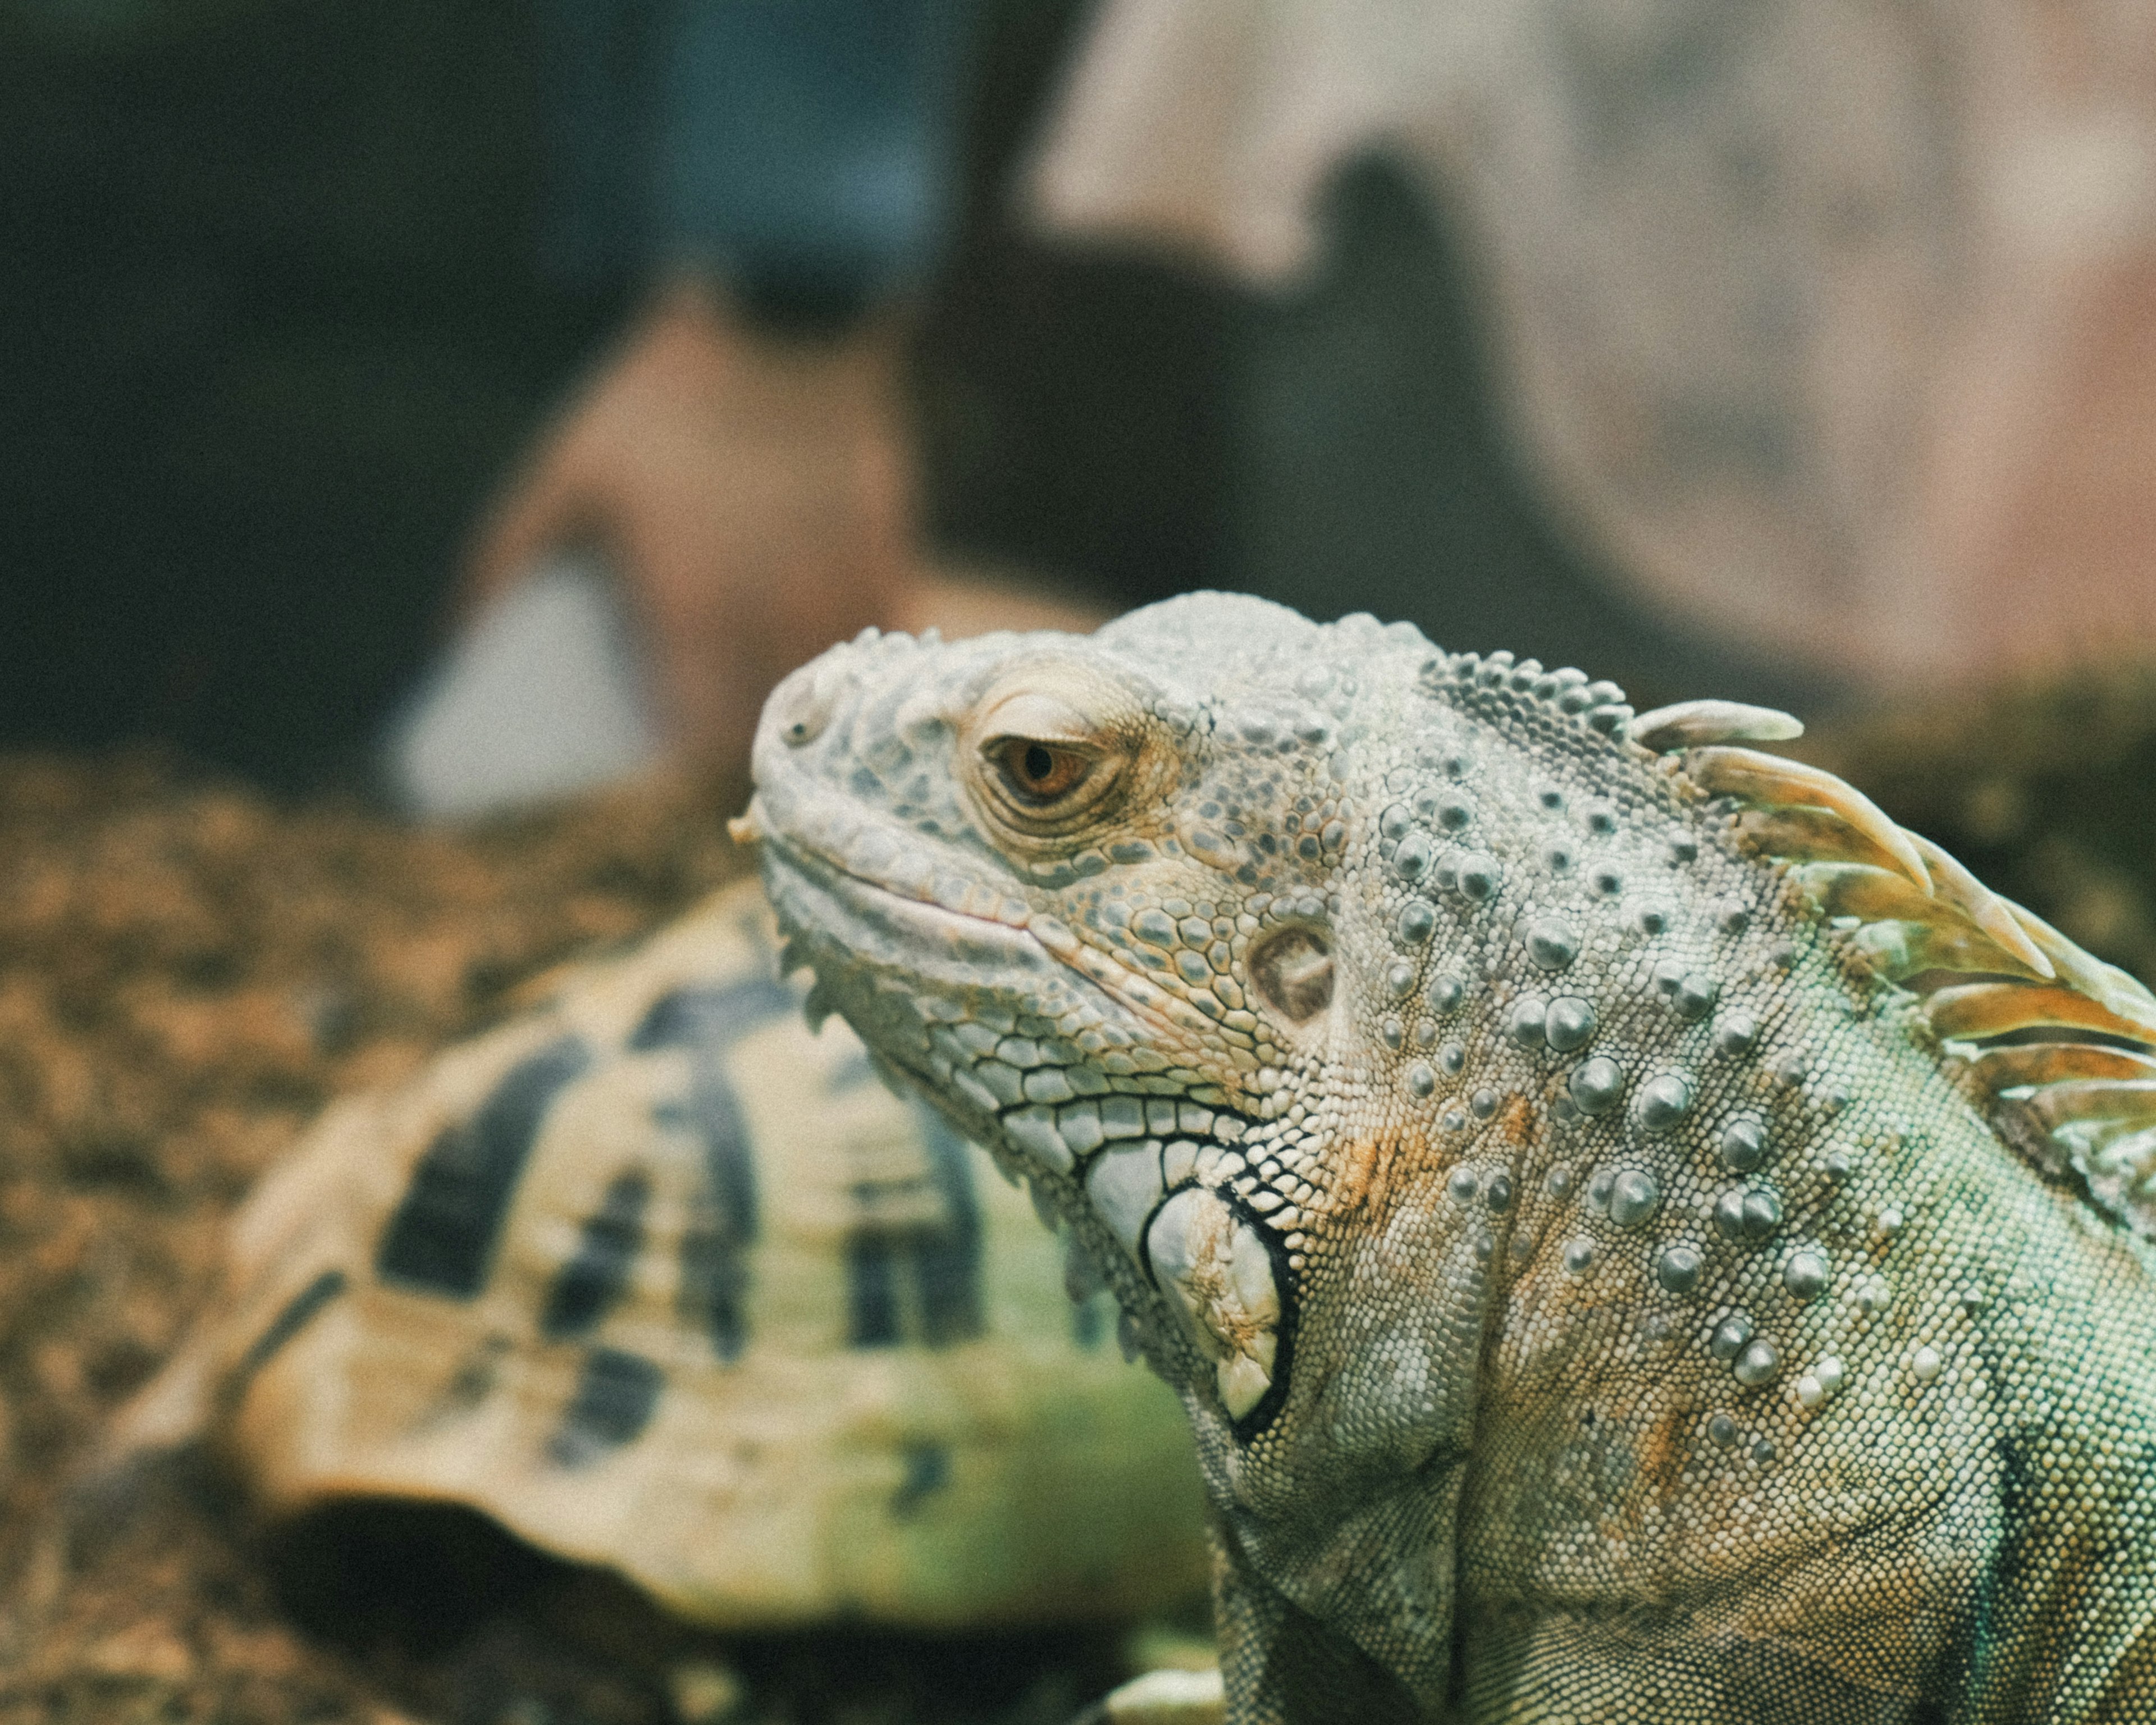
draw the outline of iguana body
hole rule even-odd
[[[795,674],[767,709],[756,757],[767,886],[835,1005],[879,1054],[1053,1200],[1189,1413],[1214,1507],[1224,1668],[1235,1719],[2156,1721],[2156,1261],[2138,1231],[2156,1004],[1824,775],[1722,742],[1790,734],[1771,714],[1705,704],[1636,722],[1613,685],[1435,649],[1410,628],[1354,618],[1324,629],[1259,602],[1205,595],[1133,614],[1087,639],[1039,634],[952,644],[867,635]]]

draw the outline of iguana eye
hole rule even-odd
[[[991,745],[990,754],[998,768],[1005,788],[1016,799],[1031,808],[1045,808],[1063,798],[1085,783],[1095,764],[1091,755],[1068,746],[1027,737],[1005,737]]]
[[[1022,844],[1068,841],[1078,832],[1111,817],[1122,805],[1144,751],[1115,689],[1080,682],[1068,691],[1056,685],[1051,667],[1029,667],[1023,684],[989,693],[965,730],[965,766],[984,814],[1002,836]]]

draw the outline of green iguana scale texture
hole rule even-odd
[[[1145,1356],[1186,1402],[1212,1504],[1224,1671],[1233,1720],[2156,1722],[2156,1288],[2144,1180],[2156,1162],[2156,1003],[1828,775],[1742,745],[1795,734],[1784,715],[1705,701],[1635,718],[1614,685],[1498,655],[1451,655],[1366,617],[1321,627],[1260,601],[1199,594],[1129,615],[1090,638],[1004,634],[954,644],[870,633],[798,671],[771,699],[755,751],[767,883],[827,1006],[1059,1213]]]

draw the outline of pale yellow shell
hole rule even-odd
[[[1181,1410],[1163,1384],[1121,1358],[1107,1296],[1069,1303],[1057,1241],[979,1152],[874,1081],[858,1040],[835,1019],[812,1034],[776,966],[762,901],[747,883],[720,895],[628,956],[578,970],[545,1009],[443,1054],[403,1089],[336,1105],[254,1194],[234,1224],[227,1286],[184,1350],[122,1422],[125,1449],[209,1435],[227,1448],[274,1511],[352,1494],[445,1500],[479,1508],[544,1549],[619,1568],[680,1615],[721,1627],[773,1626],[843,1615],[932,1626],[1138,1613],[1203,1589],[1202,1495]]]

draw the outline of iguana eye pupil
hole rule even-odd
[[[1026,804],[1038,806],[1058,801],[1076,789],[1088,777],[1093,763],[1088,754],[1075,748],[1061,747],[1050,742],[1021,737],[1006,740],[993,751],[1010,793]]]

